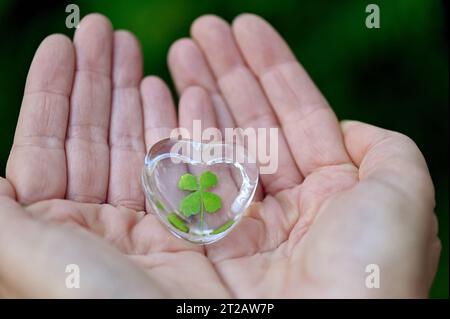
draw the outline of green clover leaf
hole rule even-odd
[[[187,173],[180,177],[178,184],[179,189],[183,190],[192,191],[198,190],[199,188],[197,180],[197,177],[191,174]]]
[[[194,215],[200,212],[201,208],[201,200],[202,200],[200,191],[196,191],[196,192],[190,194],[183,198],[180,204],[180,211],[187,217],[191,217],[189,216]]]
[[[183,232],[188,233],[189,231],[189,227],[185,224],[183,220],[178,217],[177,214],[173,213],[170,213],[167,217],[168,221],[176,228]]]
[[[217,185],[217,176],[213,173],[210,171],[205,171],[200,177],[200,187],[204,190],[210,189],[211,188]]]
[[[234,223],[234,220],[230,220],[221,226],[212,231],[211,234],[215,235],[223,232],[230,228]]]
[[[217,211],[221,208],[221,198],[217,194],[210,192],[203,192],[202,197],[203,204],[205,209],[207,213],[213,213]]]
[[[186,218],[200,213],[200,222],[203,226],[204,216],[204,210],[208,213],[216,213],[222,206],[221,197],[213,192],[205,191],[215,187],[218,183],[217,175],[210,171],[206,171],[201,174],[199,179],[200,183],[199,184],[196,176],[188,173],[182,175],[178,182],[178,188],[187,191],[192,191],[192,193],[183,198],[180,203],[180,211]]]

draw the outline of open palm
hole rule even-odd
[[[413,142],[405,136],[358,122],[339,123],[330,107],[277,33],[259,17],[244,14],[235,20],[232,27],[217,17],[203,16],[192,25],[192,39],[177,40],[169,52],[169,64],[175,84],[181,96],[178,122],[169,91],[163,82],[154,76],[142,79],[142,59],[137,41],[126,31],[113,31],[106,18],[90,14],[82,21],[73,41],[59,35],[50,36],[40,45],[30,69],[13,147],[9,158],[6,177],[0,184],[0,266],[2,273],[0,291],[4,296],[77,297],[376,297],[425,297],[433,278],[439,254],[439,244],[433,211],[434,199],[433,187],[423,157]],[[152,214],[145,214],[145,201],[139,178],[146,149],[178,126],[189,127],[196,118],[202,120],[203,127],[280,127],[279,148],[279,168],[274,175],[262,175],[256,201],[238,226],[223,240],[205,247],[193,245],[171,235]],[[67,264],[78,264],[81,274],[81,289],[67,289],[65,285]],[[380,267],[381,285],[379,289],[368,289],[365,284],[366,268],[371,263]]]

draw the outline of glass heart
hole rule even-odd
[[[254,161],[243,146],[236,144],[211,142],[206,143],[183,139],[164,139],[155,144],[150,150],[146,157],[142,176],[144,191],[153,211],[160,220],[174,235],[194,243],[203,244],[212,243],[224,237],[238,224],[254,196],[258,182],[258,168]]]

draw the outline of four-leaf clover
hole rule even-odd
[[[205,171],[200,176],[199,180],[195,175],[188,173],[182,175],[179,180],[178,185],[179,189],[193,192],[181,200],[179,209],[186,218],[200,213],[200,222],[203,226],[204,215],[203,217],[203,212],[212,213],[217,212],[221,207],[221,197],[215,193],[206,191],[216,186],[218,182],[216,175],[210,171]]]

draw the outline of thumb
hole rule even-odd
[[[386,184],[398,190],[414,200],[420,200],[434,207],[434,187],[427,166],[425,159],[417,146],[412,139],[403,134],[388,130],[364,123],[355,121],[342,121],[341,124],[346,148],[355,165],[359,167],[359,176],[360,180],[371,179]]]
[[[435,204],[434,187],[424,157],[412,139],[402,134],[384,129],[364,123],[355,121],[342,121],[341,125],[347,150],[353,161],[359,168],[359,177],[361,181],[367,180],[370,184],[375,183],[379,185],[386,186],[402,195],[415,207],[422,226],[431,225],[428,229],[428,242],[427,248],[428,259],[427,275],[430,286],[436,272],[441,248],[440,242],[437,236],[438,224],[436,216],[433,212]],[[413,219],[415,215],[409,212],[409,219]],[[370,196],[374,197],[373,191]]]

